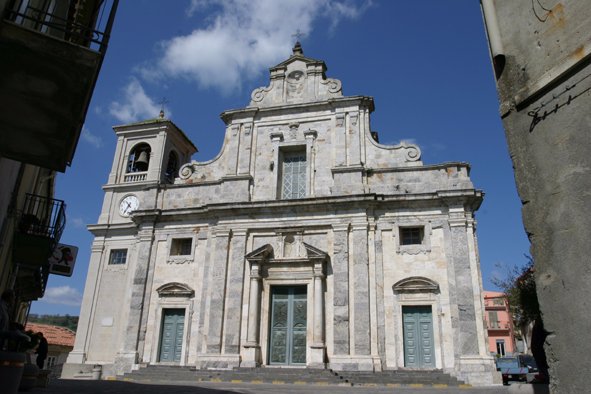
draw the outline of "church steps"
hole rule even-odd
[[[345,385],[349,386],[362,385],[375,385],[386,386],[393,385],[454,386],[461,386],[465,383],[441,371],[386,371],[373,373],[369,372],[341,371],[288,368],[249,368],[229,370],[200,370],[193,367],[167,366],[160,366],[150,365],[124,375],[121,380],[142,382],[155,381],[195,382],[203,381],[218,382],[265,383]]]

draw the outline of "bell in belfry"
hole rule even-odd
[[[136,167],[138,171],[147,171],[149,162],[148,152],[144,151],[142,151],[139,155],[139,156],[135,163],[135,167]]]

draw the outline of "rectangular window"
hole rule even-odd
[[[128,249],[113,249],[112,251],[111,249],[109,264],[113,265],[126,264],[127,250]]]
[[[424,231],[424,227],[400,227],[400,245],[420,245],[423,243]]]
[[[306,168],[307,166],[305,149],[300,149],[296,150],[281,151],[281,199],[296,199],[306,197]]]
[[[498,315],[496,311],[490,311],[488,312],[489,318],[489,322],[490,328],[500,328],[499,320],[498,319]]]
[[[172,240],[171,245],[170,256],[177,256],[192,255],[192,244],[193,238],[176,238]]]
[[[46,361],[45,364],[45,368],[50,368],[56,365],[56,357],[54,356],[49,356]]]
[[[501,356],[505,356],[505,341],[503,340],[496,340],[496,342],[497,354]]]

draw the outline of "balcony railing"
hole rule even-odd
[[[20,214],[19,227],[19,233],[33,235],[51,239],[57,245],[64,229],[66,221],[65,212],[65,205],[64,201],[31,194],[26,194],[25,202]]]
[[[7,9],[6,19],[12,22],[48,35],[60,38],[78,45],[84,46],[103,53],[106,48],[118,3],[118,0],[72,0],[67,3],[63,2],[26,0],[13,0]]]
[[[138,182],[145,181],[147,178],[147,172],[137,172],[133,173],[127,174],[124,177],[124,182]]]
[[[508,330],[512,327],[511,326],[510,322],[506,321],[487,321],[487,329],[492,330]]]
[[[486,299],[484,300],[485,306],[486,308],[495,309],[505,309],[507,305],[506,306],[506,302],[502,299],[496,299],[492,298],[494,299]]]

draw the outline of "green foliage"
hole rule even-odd
[[[68,328],[73,331],[76,332],[78,321],[78,316],[71,316],[67,314],[62,316],[63,315],[44,315],[30,314],[28,320],[29,322],[34,323],[45,324],[59,326]]]
[[[507,269],[507,272],[504,278],[493,278],[492,283],[503,291],[507,296],[515,324],[519,327],[523,327],[541,317],[541,315],[536,291],[534,263],[532,258],[526,255],[527,263],[522,266],[515,266]]]

